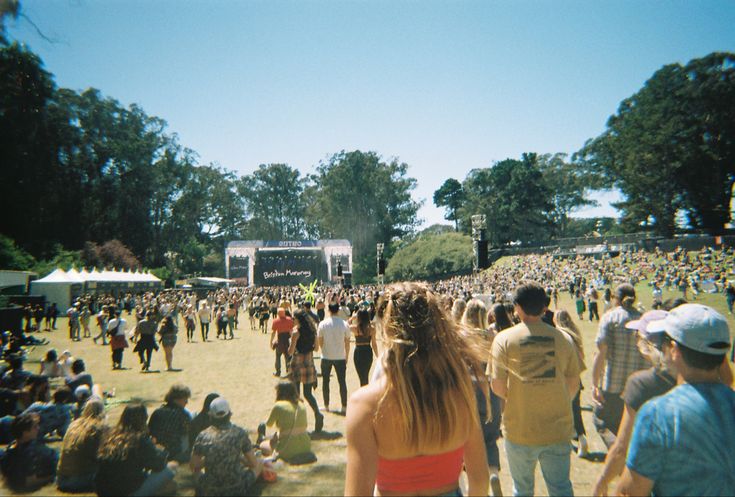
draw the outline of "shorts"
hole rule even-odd
[[[290,377],[293,382],[304,384],[315,384],[317,381],[316,369],[313,360],[313,353],[311,352],[306,354],[296,353],[292,356],[290,366]]]

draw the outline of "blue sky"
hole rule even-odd
[[[23,17],[9,23],[9,34],[38,53],[60,86],[81,90],[92,86],[125,104],[138,103],[149,114],[164,118],[183,144],[199,153],[201,163],[214,162],[245,175],[262,163],[285,162],[307,174],[321,160],[340,150],[373,150],[408,163],[410,175],[419,181],[414,197],[427,200],[420,213],[426,224],[443,221],[443,212],[432,205],[432,193],[450,176],[462,181],[469,170],[524,153],[574,153],[588,139],[598,135],[621,100],[635,93],[658,68],[667,63],[688,61],[715,51],[735,51],[735,1],[550,1],[374,1],[368,2],[188,0],[22,0],[22,11],[52,42],[44,41]],[[603,207],[577,213],[584,216],[614,214],[606,204],[616,194],[600,195]]]

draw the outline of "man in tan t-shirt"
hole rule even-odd
[[[513,296],[515,311],[523,322],[513,327],[502,331],[495,337],[492,347],[492,388],[495,393],[506,400],[503,421],[506,451],[514,488],[513,495],[534,495],[534,477],[536,462],[540,462],[549,495],[574,495],[569,477],[571,441],[574,430],[571,403],[579,386],[580,362],[571,338],[557,329],[542,322],[547,300],[544,288],[534,282],[518,287]]]

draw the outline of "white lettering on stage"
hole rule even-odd
[[[276,270],[262,273],[265,280],[289,276],[298,277],[310,278],[312,274],[310,270],[294,271],[287,269],[283,272]]]
[[[302,246],[302,242],[300,241],[279,241],[278,244],[279,247],[300,247]]]

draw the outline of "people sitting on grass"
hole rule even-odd
[[[58,454],[54,449],[48,447],[38,440],[40,428],[40,417],[35,413],[24,413],[14,419],[11,429],[15,441],[10,445],[5,453],[0,456],[0,469],[9,488],[17,492],[24,492],[33,491],[52,481],[55,477]]]
[[[98,450],[98,469],[95,479],[95,487],[97,495],[102,496],[151,496],[160,494],[167,490],[166,494],[173,494],[175,489],[172,484],[177,465],[174,461],[167,464],[167,451],[156,446],[148,431],[147,424],[147,411],[144,405],[133,402],[125,407],[117,425],[105,434]]]
[[[71,366],[71,374],[65,378],[65,384],[73,391],[81,385],[86,385],[91,388],[94,384],[93,379],[90,373],[86,372],[86,365],[82,359],[75,359]]]
[[[84,492],[93,492],[95,488],[95,479],[98,467],[97,454],[101,441],[106,429],[105,422],[104,404],[100,398],[91,398],[86,402],[78,419],[71,423],[62,442],[56,480],[57,487],[60,491],[73,493]]]
[[[211,425],[211,418],[209,414],[209,409],[213,400],[220,396],[218,393],[210,393],[205,398],[201,411],[194,417],[189,425],[189,448],[193,447],[194,441],[199,434]]]
[[[35,402],[24,411],[24,413],[35,413],[39,415],[40,419],[39,439],[55,435],[63,437],[73,418],[73,396],[68,387],[63,387],[56,390],[52,396],[52,402]]]
[[[263,461],[256,457],[252,444],[245,430],[230,421],[232,415],[228,402],[221,396],[212,401],[209,409],[212,425],[199,434],[194,443],[190,464],[192,472],[196,475],[196,496],[245,496],[263,471]]]
[[[165,397],[165,404],[153,411],[148,424],[150,434],[156,439],[157,443],[161,445],[167,450],[169,460],[174,460],[180,462],[186,462],[189,458],[189,429],[191,421],[190,415],[185,408],[191,396],[190,389],[182,384],[175,384],[169,390]]]
[[[258,442],[264,456],[275,455],[279,458],[292,464],[304,464],[316,461],[316,456],[311,450],[311,439],[307,431],[307,419],[306,410],[293,383],[289,381],[280,381],[276,388],[276,402],[266,423],[260,425]],[[266,427],[275,426],[278,432],[271,437],[265,437]]]
[[[52,378],[60,377],[63,376],[63,370],[58,360],[57,350],[53,349],[49,349],[40,364],[39,374]]]

